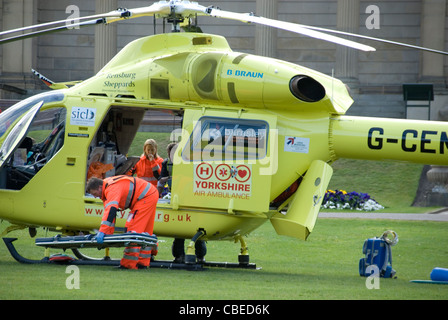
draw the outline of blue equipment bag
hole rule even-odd
[[[393,231],[386,231],[379,239],[378,237],[366,239],[363,246],[363,253],[365,257],[360,259],[359,264],[359,270],[360,276],[368,277],[372,273],[367,271],[367,268],[374,265],[378,268],[379,276],[386,278],[391,278],[395,276],[396,272],[392,267],[392,257],[391,246],[395,245],[398,241],[398,235]],[[393,239],[388,238],[391,235],[393,235]]]

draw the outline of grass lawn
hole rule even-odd
[[[133,299],[192,300],[210,299],[215,300],[281,300],[314,299],[362,300],[367,299],[417,299],[442,300],[448,298],[448,285],[420,284],[408,282],[414,279],[428,279],[433,267],[448,267],[448,239],[446,235],[447,222],[429,222],[322,218],[318,220],[315,229],[307,241],[278,236],[268,222],[247,237],[252,262],[256,263],[260,270],[225,269],[221,268],[193,271],[160,269],[140,270],[121,270],[106,266],[79,266],[80,289],[67,289],[66,282],[70,274],[63,265],[27,265],[16,262],[9,254],[5,246],[0,246],[0,299]],[[393,266],[397,273],[397,279],[380,279],[380,289],[366,289],[366,279],[358,275],[358,262],[362,255],[362,245],[366,238],[378,236],[386,229],[396,230],[400,239],[398,244],[392,248]],[[227,242],[208,242],[207,260],[236,262],[239,245]],[[11,236],[23,235],[23,239],[15,242],[18,249],[26,258],[41,258],[44,250],[34,246],[26,231],[14,231]],[[170,259],[171,239],[162,238],[159,247],[159,259]],[[121,255],[121,249],[113,249],[113,256],[118,259]],[[103,251],[91,249],[91,254],[101,257]],[[45,236],[40,230],[38,236]]]

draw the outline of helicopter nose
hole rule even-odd
[[[324,98],[326,93],[324,88],[319,82],[308,76],[304,75],[295,75],[290,81],[289,87],[292,94],[297,98],[305,102],[317,102]]]

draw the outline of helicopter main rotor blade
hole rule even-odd
[[[448,55],[448,52],[443,51],[414,45],[398,42],[385,39],[378,38],[357,34],[342,31],[329,29],[318,27],[303,25],[299,25],[302,27],[308,29],[325,32],[354,37],[373,41],[391,44],[394,45],[406,47],[420,50],[439,54]]]
[[[260,17],[249,14],[236,13],[212,8],[207,8],[206,11],[209,15],[213,17],[237,20],[244,22],[250,22],[285,30],[305,35],[314,38],[342,45],[364,51],[377,51],[373,47],[335,36],[329,35],[319,31],[304,27],[302,25]]]
[[[105,19],[100,18],[100,19],[86,21],[84,22],[50,28],[24,34],[2,39],[0,39],[0,45],[7,43],[25,39],[41,35],[57,32],[63,31],[71,29],[77,28],[94,25],[102,24],[107,23]]]
[[[312,37],[332,42],[365,51],[376,51],[373,47],[361,44],[345,39],[337,37],[330,37],[328,38],[326,33],[330,33],[358,38],[405,47],[425,51],[439,54],[448,55],[448,52],[443,51],[399,42],[357,34],[342,31],[311,26],[307,25],[297,24],[259,17],[252,14],[247,14],[235,13],[212,8],[207,8],[206,11],[210,16],[229,19],[238,20],[245,22],[250,22],[257,23],[302,34]],[[308,34],[304,29],[318,32],[318,34]]]
[[[439,54],[448,55],[448,52],[423,47],[394,41],[341,31],[287,22],[261,17],[246,13],[238,13],[227,11],[212,7],[207,7],[200,5],[196,2],[181,0],[162,0],[145,7],[130,9],[119,9],[105,13],[44,23],[0,32],[0,37],[6,35],[13,33],[26,31],[37,28],[44,28],[60,24],[64,25],[39,31],[32,32],[25,34],[0,40],[0,44],[19,40],[47,33],[61,31],[78,27],[104,23],[106,24],[127,19],[153,15],[159,17],[170,18],[174,21],[193,16],[198,15],[208,16],[233,20],[238,20],[247,23],[254,23],[285,30],[356,49],[364,51],[377,51],[371,46],[367,45],[343,38],[328,34],[330,33],[358,38],[395,45],[416,49]],[[92,19],[85,22],[78,21]]]
[[[78,24],[80,20],[95,19],[99,19],[111,17],[118,17],[122,15],[127,15],[126,11],[122,11],[117,10],[107,13],[94,15],[82,17],[70,19],[61,20],[49,22],[18,28],[0,32],[0,37],[8,34],[30,30],[37,28],[43,28],[52,26],[60,24],[64,24],[68,26],[72,26]]]
[[[184,5],[184,1],[178,0],[175,1],[176,12],[194,12],[199,15],[206,15],[214,17],[241,21],[246,23],[250,22],[277,28],[301,34],[315,38],[327,41],[346,46],[364,51],[376,51],[376,49],[370,46],[362,44],[346,39],[329,35],[325,33],[331,33],[379,42],[415,49],[439,54],[448,55],[448,52],[399,42],[352,33],[330,29],[286,22],[261,17],[246,13],[245,14],[226,11],[211,7],[206,7],[196,4],[191,3],[188,1]],[[180,10],[176,9],[180,6]]]
[[[153,14],[169,12],[169,7],[166,3],[158,2],[150,6],[133,9],[123,9],[121,8],[110,12],[81,17],[74,18],[55,21],[23,27],[0,32],[0,36],[4,36],[13,33],[21,32],[30,30],[38,28],[44,28],[62,24],[69,27],[78,26],[76,25],[81,24],[81,20],[89,20],[105,19],[105,23],[113,22],[130,18],[135,18],[147,15],[153,15]]]

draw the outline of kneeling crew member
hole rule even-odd
[[[101,244],[104,240],[104,234],[114,234],[116,215],[119,209],[124,210],[129,208],[131,210],[129,214],[125,226],[128,232],[145,233],[152,235],[153,231],[156,207],[159,196],[157,188],[150,183],[142,179],[122,175],[108,178],[103,180],[98,178],[91,178],[87,183],[86,191],[94,196],[102,199],[104,206],[104,212],[101,225],[97,237],[97,242]],[[136,269],[139,267],[149,267],[151,256],[158,253],[150,247],[126,247],[124,251],[124,255],[120,262],[122,267],[130,269]]]

